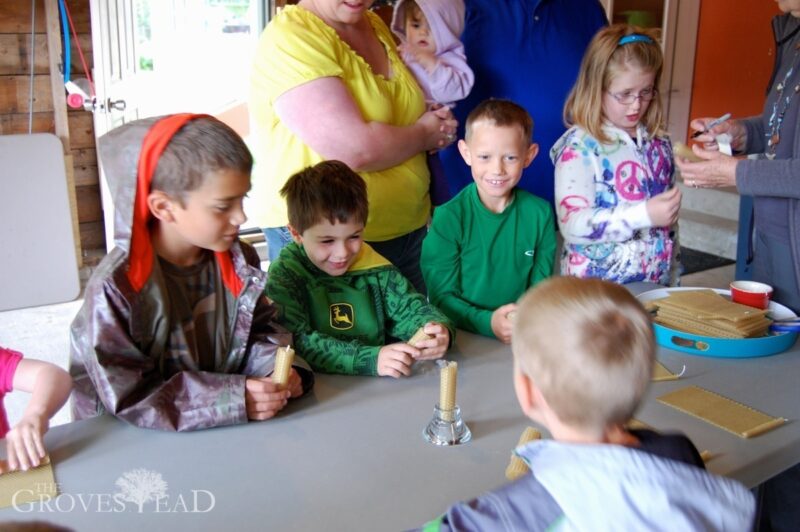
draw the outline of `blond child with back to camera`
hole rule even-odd
[[[481,103],[469,114],[465,126],[465,138],[458,142],[458,148],[465,162],[470,168],[474,181],[451,200],[435,210],[429,232],[423,242],[421,264],[431,302],[443,310],[460,328],[509,343],[517,299],[530,287],[552,274],[556,243],[556,237],[551,207],[547,202],[517,187],[524,169],[529,166],[538,153],[538,145],[532,141],[534,123],[532,118],[522,107],[511,101],[490,99]]]
[[[426,525],[424,530],[639,530],[658,531],[691,530],[703,531],[750,530],[755,511],[754,496],[739,482],[707,473],[698,452],[685,436],[640,429],[627,431],[623,427],[640,405],[651,379],[656,349],[650,319],[638,300],[623,287],[603,280],[553,277],[532,288],[519,302],[512,343],[514,362],[514,389],[523,414],[549,431],[553,439],[534,440],[514,450],[531,471],[510,484],[466,502],[455,504],[442,516]]]
[[[596,277],[620,283],[644,281],[670,286],[678,284],[679,250],[677,222],[682,195],[675,185],[672,145],[663,128],[664,114],[658,90],[663,64],[663,56],[655,31],[617,23],[599,31],[592,40],[584,56],[578,78],[564,106],[565,123],[569,128],[551,149],[550,155],[555,165],[555,202],[559,227],[564,240],[561,262],[561,274],[582,277]]]

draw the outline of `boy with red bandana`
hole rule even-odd
[[[71,326],[71,371],[75,384],[74,417],[80,419],[107,412],[139,427],[184,431],[272,418],[290,399],[301,395],[313,386],[313,374],[298,357],[285,389],[270,381],[277,346],[291,344],[291,335],[273,323],[274,309],[263,293],[266,280],[255,251],[238,240],[238,227],[246,220],[241,203],[250,188],[251,154],[235,131],[210,116],[184,114],[131,122],[100,138],[101,158],[116,206],[115,247],[100,264],[86,287],[85,302]]]

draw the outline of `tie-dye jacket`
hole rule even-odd
[[[551,149],[550,156],[555,165],[555,201],[559,227],[564,240],[561,262],[561,274],[582,277],[596,277],[619,283],[646,281],[672,286],[678,283],[678,227],[653,227],[646,208],[647,200],[670,189],[675,183],[671,141],[665,137],[650,138],[644,127],[640,125],[635,140],[623,130],[607,124],[603,129],[613,142],[602,145],[585,130],[577,126],[570,128]]]
[[[101,261],[86,287],[84,304],[71,325],[70,372],[74,380],[73,415],[77,420],[108,412],[136,426],[165,430],[185,431],[247,422],[245,399],[245,377],[265,377],[273,372],[276,348],[291,343],[292,335],[274,322],[275,308],[265,296],[266,274],[260,270],[258,255],[251,247],[235,242],[230,251],[233,267],[243,286],[237,298],[220,283],[216,290],[216,308],[225,308],[228,312],[217,312],[217,319],[213,368],[200,368],[197,356],[188,347],[181,324],[169,323],[170,296],[157,260],[153,261],[152,271],[141,290],[134,290],[127,275],[130,264],[130,248],[136,179],[136,164],[144,135],[157,119],[146,119],[127,124],[102,137],[99,144],[101,159],[115,203],[115,248]],[[313,374],[302,359],[295,357],[295,366],[302,377],[304,392],[313,387]],[[168,349],[168,345],[185,347]]]

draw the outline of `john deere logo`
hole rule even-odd
[[[353,328],[354,316],[354,311],[352,305],[345,303],[338,303],[330,306],[330,324],[332,328],[339,330],[347,330]]]

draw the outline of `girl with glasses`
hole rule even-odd
[[[555,201],[559,227],[565,242],[561,260],[561,274],[582,277],[596,277],[620,283],[646,281],[671,286],[678,282],[678,246],[677,220],[682,196],[674,184],[672,146],[664,130],[663,111],[657,88],[661,77],[663,58],[661,49],[654,31],[618,24],[600,30],[592,40],[584,56],[578,78],[565,104],[564,117],[568,129],[549,152],[555,166]]]

